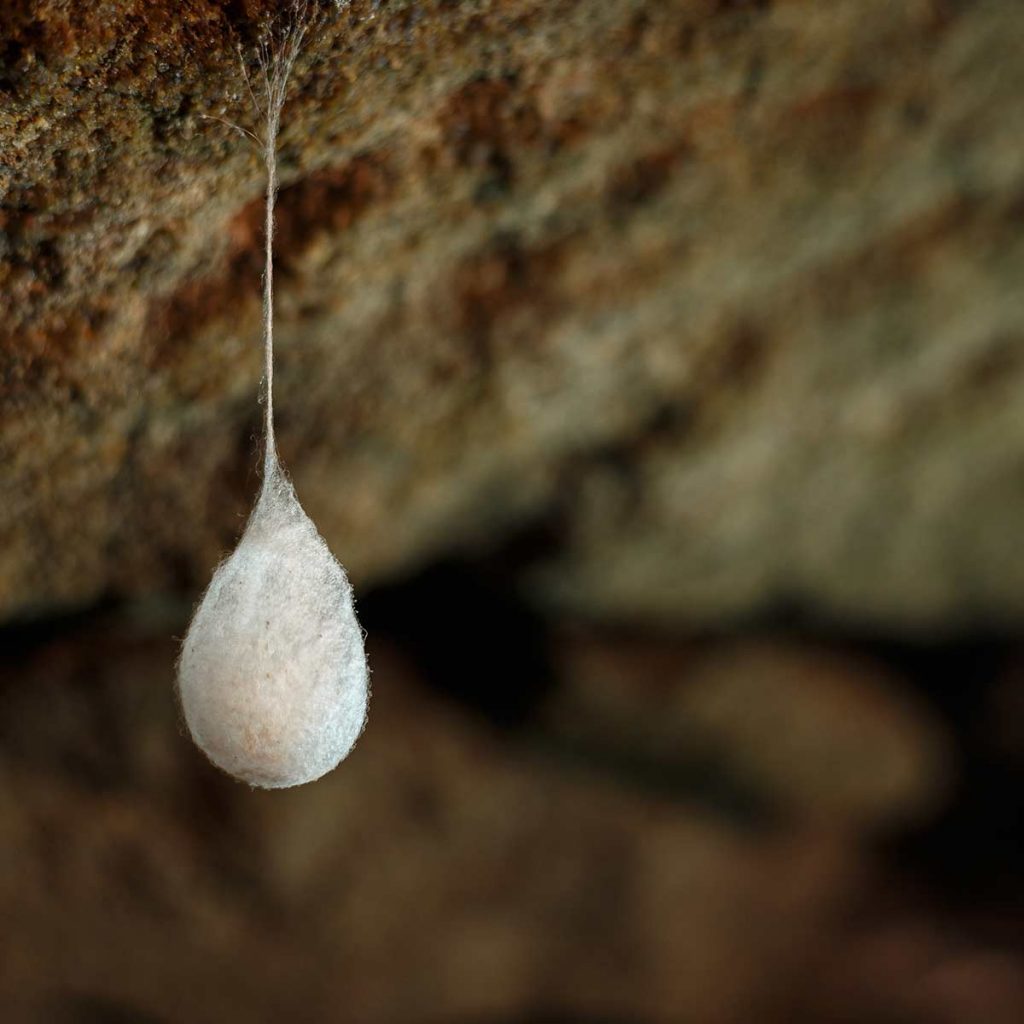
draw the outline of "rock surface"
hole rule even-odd
[[[1019,55],[1024,9],[1012,0],[842,0],[824,5],[788,0],[426,0],[420,3],[356,1],[321,33],[299,67],[283,140],[278,398],[281,448],[305,505],[359,584],[541,524],[553,540],[522,580],[540,602],[588,615],[647,620],[714,620],[792,604],[895,628],[1020,620],[1024,611],[1024,560],[1017,556],[1024,513],[1024,230],[1024,66]],[[241,139],[200,115],[249,116],[234,46],[251,43],[261,3],[13,0],[0,25],[0,616],[202,583],[235,536],[256,484],[260,170]]]

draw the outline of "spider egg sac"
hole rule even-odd
[[[195,742],[215,765],[252,786],[282,789],[312,781],[333,769],[351,751],[365,724],[368,696],[368,676],[362,631],[355,616],[352,590],[345,573],[298,502],[293,487],[274,461],[242,538],[233,554],[218,568],[190,624],[179,662],[179,693],[185,720]]]

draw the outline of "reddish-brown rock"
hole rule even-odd
[[[307,506],[359,583],[383,578],[441,552],[486,543],[539,520],[557,526],[559,541],[525,581],[549,604],[618,619],[713,620],[781,603],[809,604],[895,628],[973,620],[1019,622],[1024,606],[1021,365],[1024,66],[1018,57],[1023,10],[1007,0],[727,3],[716,0],[500,0],[404,4],[356,0],[313,41],[297,73],[281,151],[279,410],[281,445]],[[197,588],[233,538],[252,493],[258,374],[258,163],[240,139],[200,115],[249,116],[234,44],[252,42],[262,4],[18,0],[5,5],[0,40],[0,616],[146,591]]]

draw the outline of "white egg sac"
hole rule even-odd
[[[350,752],[365,725],[368,697],[368,676],[363,634],[355,615],[352,590],[345,573],[298,502],[293,489],[274,459],[244,534],[234,553],[218,568],[194,616],[185,639],[179,663],[178,686],[185,721],[196,743],[216,766],[255,787],[282,788],[313,781],[334,768]]]

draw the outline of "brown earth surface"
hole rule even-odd
[[[1014,0],[838,0],[827,5],[793,0],[480,0],[355,1],[317,34],[297,71],[282,142],[278,412],[281,448],[306,506],[361,587],[450,553],[493,546],[525,530],[548,538],[520,578],[536,603],[617,621],[715,621],[793,605],[891,630],[1022,621],[1024,573],[1018,538],[1024,515],[1024,288],[1024,63],[1018,58],[1024,11]],[[171,589],[195,593],[235,536],[256,484],[260,165],[243,140],[202,115],[250,118],[236,47],[250,47],[263,3],[8,2],[0,36],[0,618]]]

